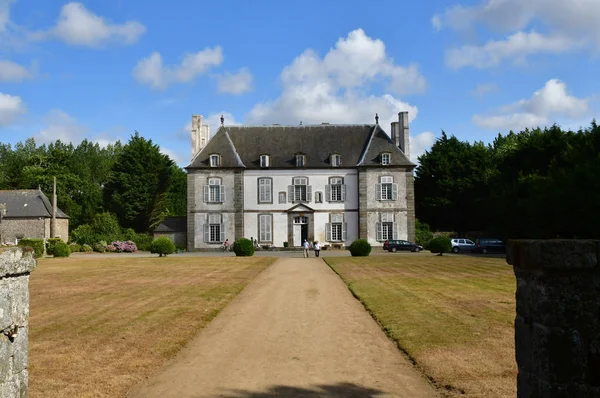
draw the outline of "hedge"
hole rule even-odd
[[[44,239],[40,239],[24,238],[26,239],[22,239],[18,242],[18,246],[23,246],[32,247],[35,253],[36,257],[42,257],[44,254]]]

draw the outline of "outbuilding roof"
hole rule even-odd
[[[0,204],[6,204],[6,214],[2,217],[7,218],[52,218],[52,204],[46,195],[39,189],[35,190],[0,190]],[[69,218],[63,211],[57,208],[56,218]]]

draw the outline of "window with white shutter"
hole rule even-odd
[[[395,185],[396,187],[396,197],[397,195],[397,184],[393,184],[393,177],[389,176],[382,176],[380,179],[380,183],[378,187],[379,191],[378,200],[394,200],[394,196],[393,191]]]
[[[336,242],[340,242],[345,240],[345,232],[344,213],[331,213],[330,216],[330,222],[328,225],[329,233],[329,237],[328,241]]]
[[[331,177],[329,180],[329,186],[328,192],[329,190],[328,200],[332,202],[341,202],[345,201],[345,186],[343,183],[343,177]]]
[[[272,243],[272,215],[268,214],[260,214],[259,217],[259,234],[258,232],[259,237],[258,241],[262,243]]]
[[[383,241],[387,240],[394,239],[395,233],[394,213],[390,212],[381,212],[380,215],[380,222],[378,226],[378,240]]]
[[[258,179],[258,199],[259,203],[272,203],[272,178],[264,177]]]
[[[308,185],[308,177],[293,177],[293,184],[288,188],[290,189],[291,201],[295,203],[302,202],[310,202],[312,198],[312,187]]]
[[[279,204],[285,204],[286,202],[286,192],[279,192]]]
[[[204,186],[204,201],[207,203],[223,203],[225,198],[225,186],[221,182],[221,178],[208,178],[208,184]]]
[[[269,167],[269,155],[260,155],[260,166],[263,168]]]
[[[220,243],[224,241],[225,228],[222,222],[222,215],[217,213],[212,213],[207,215],[205,224],[204,229],[204,241],[208,243]]]
[[[216,154],[211,154],[210,157],[210,166],[213,167],[219,167],[220,165],[220,155]]]

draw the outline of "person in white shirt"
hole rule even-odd
[[[319,257],[320,249],[320,245],[318,241],[315,241],[314,245],[315,257]]]
[[[303,249],[304,255],[304,257],[307,258],[309,257],[309,244],[307,240],[305,238],[303,245],[304,251]]]

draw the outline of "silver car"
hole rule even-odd
[[[476,250],[476,247],[474,242],[468,239],[461,238],[457,238],[455,239],[451,239],[452,247],[452,251],[453,253],[464,252],[472,252]]]

